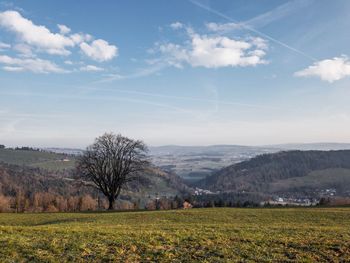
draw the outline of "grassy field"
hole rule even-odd
[[[67,156],[67,155],[48,152],[24,150],[0,149],[0,162],[4,162],[10,164],[19,165],[23,165],[45,169],[53,171],[58,171],[66,169],[70,169],[74,168],[75,164],[75,160],[73,156]],[[62,160],[67,159],[64,161]]]
[[[222,262],[253,261],[266,262],[270,261],[297,262],[350,262],[350,208],[307,208],[255,209],[214,208],[170,211],[138,212],[95,213],[0,214],[0,262],[95,262]]]

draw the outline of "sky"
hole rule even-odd
[[[201,145],[224,144],[257,145],[321,142],[350,142],[350,33],[350,0],[244,0],[114,1],[43,1],[0,1],[0,144],[11,146],[59,147],[82,148],[92,143],[94,138],[106,132],[120,133],[131,138],[144,140],[148,145]]]

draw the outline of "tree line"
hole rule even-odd
[[[107,199],[99,195],[97,197],[89,194],[86,194],[78,196],[65,196],[44,192],[40,192],[29,195],[25,194],[26,193],[20,190],[13,196],[6,196],[0,193],[0,212],[16,212],[20,213],[25,212],[75,212],[98,211],[102,211],[109,208],[109,203]],[[121,210],[165,210],[182,208],[183,206],[184,199],[177,196],[173,197],[167,197],[153,198],[149,197],[143,200],[139,199],[133,200],[118,200],[114,205],[114,209]]]

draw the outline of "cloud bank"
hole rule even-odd
[[[0,63],[4,64],[3,70],[12,71],[30,71],[36,73],[46,73],[53,72],[58,73],[63,72],[67,72],[53,62],[36,57],[42,53],[49,55],[70,56],[76,47],[80,49],[82,54],[89,59],[99,62],[103,62],[111,60],[118,55],[118,50],[117,46],[110,44],[105,40],[101,39],[94,40],[91,35],[82,33],[71,33],[71,29],[67,26],[62,24],[57,25],[59,32],[53,32],[43,25],[37,25],[30,20],[22,16],[18,11],[10,10],[0,13],[0,27],[16,36],[12,45],[0,42],[0,52],[10,48],[17,53],[15,58],[13,55],[1,56]],[[95,67],[95,71],[99,67]]]

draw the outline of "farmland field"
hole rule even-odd
[[[211,208],[186,210],[133,212],[97,213],[55,213],[21,214],[0,214],[0,262],[101,262],[115,261],[120,262],[229,262],[241,261],[326,262],[335,261],[350,262],[350,208],[280,208],[264,209]]]

